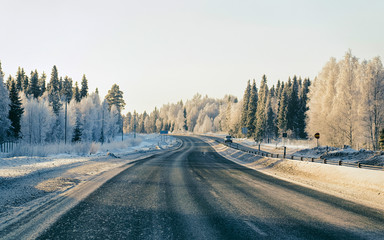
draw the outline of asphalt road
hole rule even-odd
[[[384,216],[382,212],[265,175],[238,165],[220,156],[208,145],[197,138],[181,137],[185,144],[178,150],[169,152],[138,162],[109,181],[62,217],[39,237],[41,239],[384,239]]]

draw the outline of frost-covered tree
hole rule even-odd
[[[55,117],[50,107],[46,94],[41,98],[38,99],[34,98],[27,98],[22,92],[21,99],[23,104],[24,110],[21,120],[21,131],[23,140],[31,144],[40,144],[51,140],[51,127],[54,122]]]
[[[361,118],[361,130],[364,134],[364,136],[367,141],[367,145],[374,150],[379,150],[379,132],[382,127],[383,129],[384,119],[384,69],[380,57],[376,57],[371,60],[362,62],[360,70],[360,79],[361,79],[359,87],[361,90],[362,95],[359,102],[360,104],[359,111]]]
[[[352,55],[350,50],[345,55],[343,59],[338,62],[333,58],[326,64],[314,82],[310,87],[308,109],[307,133],[311,136],[316,132],[320,132],[323,135],[321,141],[325,144],[338,146],[349,145],[353,147],[365,147],[374,149],[378,149],[379,130],[383,121],[383,102],[384,98],[383,89],[383,67],[379,58],[375,58],[370,61],[363,61],[360,63],[356,57]]]

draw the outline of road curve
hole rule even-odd
[[[110,180],[62,217],[41,235],[38,239],[384,239],[384,216],[382,212],[281,180],[272,177],[236,164],[220,156],[207,144],[197,138],[189,137],[180,137],[184,143],[180,149],[159,155],[140,161]]]

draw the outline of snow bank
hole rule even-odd
[[[121,166],[144,156],[148,156],[164,149],[175,147],[178,143],[176,139],[172,137],[165,138],[157,134],[151,134],[149,135],[140,135],[135,139],[131,138],[124,141],[110,143],[102,145],[90,144],[95,154],[83,156],[79,153],[73,154],[69,154],[66,150],[59,154],[51,155],[45,157],[29,156],[22,156],[4,157],[0,158],[0,217],[5,216],[11,211],[17,209],[21,209],[24,204],[33,200],[38,199],[50,193],[57,193],[62,192],[81,182],[86,181],[91,177]],[[111,153],[119,158],[114,158],[106,154]]]
[[[268,158],[246,153],[221,145],[210,139],[203,139],[207,142],[220,154],[226,158],[240,164],[267,174],[290,181],[330,194],[349,200],[357,202],[374,208],[384,209],[384,171],[380,171],[347,167],[308,162]]]

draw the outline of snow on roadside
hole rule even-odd
[[[277,159],[268,158],[242,152],[217,143],[212,140],[202,138],[207,142],[221,155],[230,160],[242,165],[270,175],[330,194],[352,201],[382,210],[384,210],[384,171],[380,171],[339,166],[301,161]]]
[[[51,155],[44,157],[21,156],[15,157],[0,157],[0,232],[4,222],[13,216],[18,216],[29,202],[34,202],[35,206],[40,198],[49,196],[53,197],[65,191],[82,182],[87,181],[94,176],[110,170],[115,169],[139,158],[152,155],[161,150],[177,146],[178,142],[175,138],[171,137],[165,138],[157,134],[151,134],[147,135],[140,135],[134,140],[127,139],[125,142],[116,142],[102,145],[95,154],[85,156],[81,156],[74,154],[61,154]],[[107,156],[107,153],[114,153],[115,157]]]

